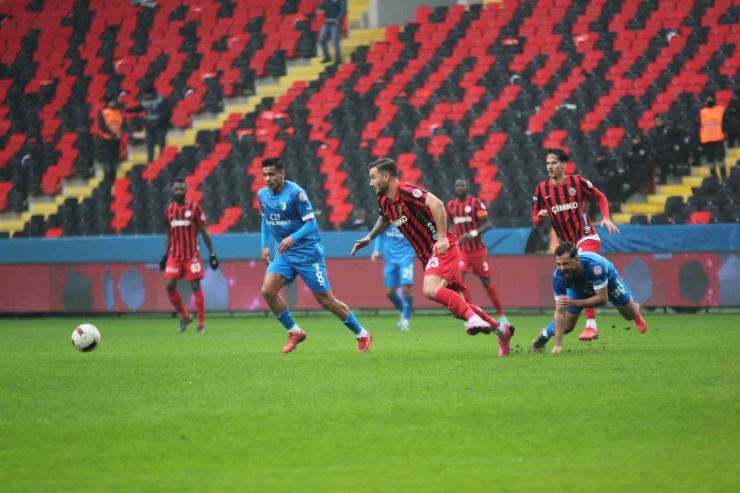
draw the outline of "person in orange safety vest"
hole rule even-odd
[[[98,126],[99,130],[98,135],[102,158],[105,166],[105,173],[106,179],[114,179],[119,158],[120,147],[124,129],[125,121],[123,113],[117,104],[116,98],[107,98],[105,107],[100,112],[98,116]]]
[[[705,107],[700,110],[700,140],[704,154],[711,168],[712,176],[717,177],[717,165],[719,162],[722,178],[726,178],[725,153],[725,145],[724,119],[725,107],[716,104],[716,99],[714,94],[707,94],[705,101]]]

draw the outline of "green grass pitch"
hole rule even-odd
[[[207,334],[175,333],[176,321],[166,318],[92,319],[103,335],[101,346],[89,355],[75,351],[69,340],[77,319],[0,320],[0,489],[3,493],[62,492],[353,492],[737,492],[740,488],[740,315],[649,315],[648,334],[623,329],[630,324],[610,315],[600,317],[601,338],[592,344],[577,341],[577,333],[567,336],[562,355],[518,353],[499,360],[494,336],[467,337],[458,321],[443,316],[416,317],[409,333],[398,332],[392,317],[359,317],[375,336],[371,353],[359,355],[351,333],[333,318],[297,317],[309,337],[292,355],[281,354],[286,332],[272,318],[209,318]],[[512,345],[524,350],[548,317],[510,317],[519,329]]]

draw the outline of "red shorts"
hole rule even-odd
[[[205,275],[201,259],[198,257],[186,260],[179,260],[169,257],[166,264],[165,273],[165,278],[174,279],[180,279],[184,278],[189,281],[198,280],[203,279]]]
[[[476,276],[481,277],[490,277],[491,273],[486,250],[478,250],[474,251],[461,253],[461,259],[459,263],[459,270],[466,273],[471,272]]]
[[[601,243],[600,240],[592,239],[587,239],[582,241],[577,244],[578,252],[581,253],[583,252],[598,253],[600,252]]]
[[[468,290],[462,279],[459,267],[461,257],[459,248],[457,243],[450,242],[450,248],[446,254],[442,255],[436,253],[430,258],[425,267],[424,271],[424,275],[435,275],[440,277],[448,282],[448,288],[457,291],[464,291]]]

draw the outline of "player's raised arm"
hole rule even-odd
[[[357,253],[356,252],[370,244],[370,242],[381,234],[390,227],[391,223],[384,215],[381,215],[376,222],[376,224],[368,235],[356,241],[350,254],[353,256]]]
[[[439,254],[444,255],[449,249],[449,242],[447,238],[447,217],[444,203],[432,193],[427,192],[426,195],[425,205],[429,208],[434,218],[438,236],[437,242],[435,246],[436,249]]]

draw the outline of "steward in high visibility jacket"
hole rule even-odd
[[[114,180],[119,159],[119,155],[125,122],[123,111],[117,107],[117,102],[115,98],[106,99],[106,105],[100,112],[98,116],[98,143],[100,151],[99,155],[104,165],[106,179]]]
[[[100,137],[107,140],[120,140],[123,131],[124,119],[123,112],[118,108],[117,108],[115,99],[111,99],[106,102],[106,107],[100,111],[98,120],[99,134]]]
[[[711,172],[713,176],[717,177],[717,165],[719,164],[722,177],[726,177],[725,156],[724,139],[725,141],[724,122],[725,107],[717,105],[714,94],[709,94],[705,100],[705,107],[700,110],[700,126],[699,135],[703,150],[708,163],[712,167]]]

